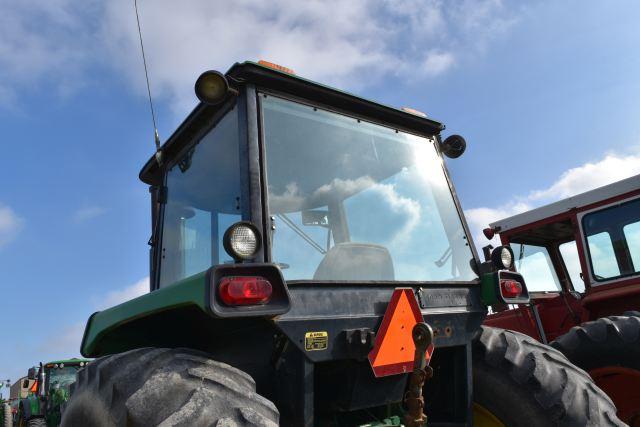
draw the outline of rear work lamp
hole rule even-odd
[[[241,221],[230,226],[226,231],[223,237],[223,246],[226,252],[237,262],[254,258],[261,247],[261,238],[257,227],[250,222],[246,221]]]
[[[202,102],[209,105],[218,105],[225,101],[230,93],[236,95],[238,92],[230,87],[226,78],[221,72],[210,70],[202,73],[196,81],[194,89],[197,97]]]

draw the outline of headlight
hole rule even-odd
[[[252,223],[246,222],[238,222],[229,227],[225,233],[223,240],[224,247],[228,254],[236,260],[236,261],[247,260],[255,257],[261,246],[261,242],[260,235],[257,228]]]
[[[496,268],[507,270],[511,268],[513,264],[513,252],[509,246],[499,246],[492,251],[491,255],[492,261]]]

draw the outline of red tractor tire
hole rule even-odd
[[[596,384],[610,396],[616,405],[619,417],[631,426],[640,427],[640,317],[633,315],[607,317],[588,322],[573,328],[549,344],[564,354],[572,363],[588,372],[594,380]]]

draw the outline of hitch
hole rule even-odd
[[[408,409],[408,413],[404,417],[404,425],[407,427],[421,427],[426,425],[427,418],[423,411],[424,407],[424,399],[422,395],[422,389],[426,380],[430,379],[433,375],[433,370],[428,364],[426,357],[426,353],[433,341],[433,332],[431,327],[424,322],[419,322],[414,327],[412,331],[412,337],[415,345],[414,368],[409,378],[409,386],[404,398],[404,402]]]

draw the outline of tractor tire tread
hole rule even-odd
[[[574,327],[551,343],[550,345],[561,352],[573,363],[586,370],[614,365],[640,370],[640,317],[632,316],[610,316],[587,322]]]
[[[8,403],[3,403],[3,417],[2,422],[3,422],[2,426],[5,427],[12,427],[13,425],[11,407]]]
[[[496,374],[508,376],[512,385],[516,388],[523,389],[533,398],[531,405],[538,408],[536,412],[548,418],[545,423],[561,426],[621,426],[626,425],[617,418],[615,406],[606,394],[595,385],[587,373],[570,363],[565,356],[557,350],[545,345],[526,335],[512,331],[482,326],[473,343],[474,370],[484,366]]]
[[[42,418],[32,418],[27,421],[26,424],[27,427],[47,427],[46,419]]]
[[[273,427],[278,425],[279,412],[273,403],[256,393],[256,385],[251,376],[227,364],[211,360],[206,353],[190,349],[170,349],[142,348],[98,359],[79,372],[77,384],[62,419],[62,426],[73,426],[80,425],[73,414],[75,401],[87,396],[83,405],[103,414],[104,426],[118,425],[139,426],[155,425],[168,426],[178,425],[191,426],[227,425]],[[99,405],[89,402],[97,397],[100,401]]]

